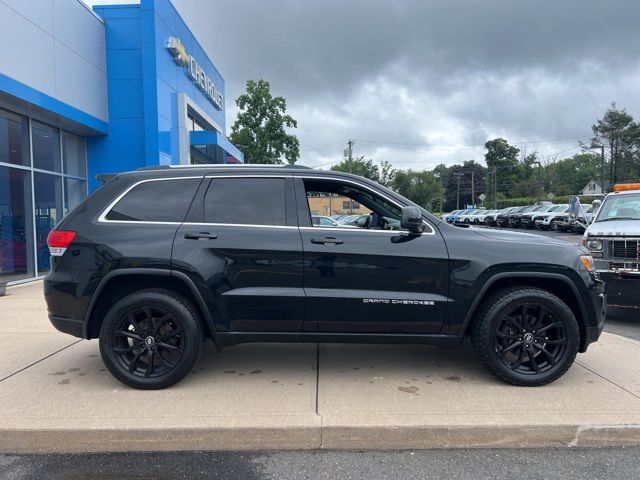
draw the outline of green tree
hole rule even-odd
[[[393,168],[390,162],[385,160],[381,162],[379,169],[380,173],[379,178],[379,183],[386,187],[390,187],[397,172],[397,170]]]
[[[331,170],[355,174],[367,178],[376,182],[380,180],[380,171],[378,166],[374,164],[371,159],[366,160],[364,156],[357,157],[353,157],[350,163],[347,159],[331,167]]]
[[[634,118],[623,109],[618,109],[614,101],[601,118],[591,127],[595,137],[591,140],[595,144],[604,145],[609,157],[609,183],[615,183],[619,180],[627,180],[633,178],[629,175],[635,175],[637,168],[637,155],[634,156],[634,151],[640,131],[640,125],[634,122]]]
[[[290,164],[295,163],[299,157],[299,141],[295,135],[287,133],[287,128],[297,128],[297,121],[286,113],[286,100],[282,97],[272,97],[270,90],[270,82],[261,79],[257,81],[251,80],[247,81],[247,91],[236,99],[236,104],[240,110],[229,137],[231,141],[244,153],[246,163],[263,164],[281,164],[285,161]]]
[[[556,195],[575,195],[581,193],[581,191],[590,180],[599,180],[600,176],[600,155],[588,152],[583,153],[579,153],[569,158],[558,160],[546,166],[543,173],[544,177],[545,190],[550,191]],[[522,196],[530,195],[530,193],[523,192]]]
[[[393,190],[408,198],[417,204],[430,211],[439,208],[441,193],[440,180],[430,171],[425,170],[421,171],[406,170],[399,170],[394,177],[391,187]]]
[[[505,192],[509,197],[512,187],[519,182],[518,170],[519,164],[518,158],[519,150],[517,147],[510,145],[504,138],[496,138],[485,143],[485,161],[489,171],[496,170],[498,192]]]

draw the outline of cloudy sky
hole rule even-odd
[[[638,31],[640,0],[324,0],[320,1],[302,0],[172,0],[226,79],[226,100],[228,131],[236,116],[234,100],[244,89],[246,80],[263,78],[271,82],[273,94],[286,97],[289,111],[298,121],[302,164],[324,167],[340,161],[348,138],[355,139],[355,153],[378,161],[387,160],[399,168],[430,168],[438,164],[483,159],[483,142],[498,135],[546,158],[568,156],[579,151],[578,140],[588,140],[591,126],[612,101],[640,118],[640,35]]]

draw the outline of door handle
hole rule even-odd
[[[336,245],[343,244],[343,241],[335,238],[336,237],[325,237],[320,239],[314,238],[311,239],[311,243],[315,244],[332,245]]]
[[[185,239],[206,240],[210,240],[217,239],[217,235],[216,234],[212,234],[208,232],[192,232],[190,233],[185,233],[184,236]]]

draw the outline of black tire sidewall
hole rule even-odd
[[[481,355],[490,368],[500,377],[514,384],[532,386],[543,385],[551,382],[563,375],[573,363],[579,347],[579,329],[575,318],[568,306],[557,297],[543,290],[532,288],[524,288],[504,291],[504,296],[494,296],[491,307],[486,311],[486,317],[476,319],[481,322],[481,327],[476,335],[482,335],[483,338],[474,339],[474,348],[484,350]],[[504,313],[512,311],[525,304],[542,305],[553,315],[555,319],[563,322],[567,341],[563,354],[557,361],[556,365],[544,373],[527,375],[512,371],[500,359],[495,349],[495,330]]]
[[[158,291],[141,291],[129,295],[121,299],[109,310],[102,323],[99,338],[100,354],[108,370],[121,382],[132,387],[140,389],[162,389],[177,383],[191,371],[201,352],[203,340],[199,320],[187,302],[178,297]],[[142,378],[134,375],[125,370],[114,354],[112,342],[112,333],[127,312],[141,306],[150,306],[157,307],[167,310],[174,316],[174,320],[179,323],[183,337],[183,354],[176,366],[161,376],[152,378]]]

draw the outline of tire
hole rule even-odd
[[[474,317],[471,332],[471,339],[474,350],[481,361],[498,377],[512,384],[522,386],[541,386],[557,380],[568,370],[574,361],[579,347],[579,331],[576,319],[569,307],[560,299],[546,290],[534,287],[512,287],[498,291],[484,302]],[[522,325],[523,312],[528,321],[528,325]]]
[[[99,344],[102,359],[108,369],[116,379],[129,386],[140,389],[160,389],[168,387],[178,382],[190,372],[202,353],[204,338],[203,327],[197,311],[190,301],[178,294],[165,290],[154,290],[137,291],[116,302],[106,315],[100,329]]]

